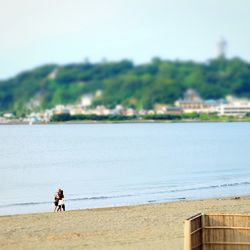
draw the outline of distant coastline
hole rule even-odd
[[[250,119],[238,119],[218,120],[142,120],[139,119],[135,120],[130,120],[116,121],[104,120],[100,121],[92,120],[82,120],[76,121],[78,120],[70,121],[50,122],[44,123],[46,122],[35,122],[31,124],[27,122],[15,121],[6,122],[0,123],[0,127],[2,125],[56,125],[85,124],[140,124],[145,123],[149,124],[160,123],[230,123],[234,122],[238,123],[239,122],[250,122]]]

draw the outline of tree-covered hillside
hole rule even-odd
[[[61,104],[76,103],[83,94],[95,93],[98,90],[102,90],[102,95],[95,98],[94,105],[103,104],[109,107],[113,107],[117,104],[122,104],[125,106],[139,108],[150,108],[156,103],[172,103],[177,99],[182,97],[185,90],[189,88],[197,90],[204,99],[216,99],[225,97],[227,95],[234,95],[240,97],[250,97],[250,64],[238,58],[230,59],[220,58],[214,59],[206,63],[197,63],[190,61],[186,62],[161,60],[160,58],[155,58],[149,63],[141,65],[134,65],[131,61],[125,60],[118,62],[93,63],[72,64],[63,66],[53,65],[46,65],[20,74],[13,78],[4,81],[0,81],[0,111],[13,111],[19,114],[34,110],[51,108],[57,104]]]

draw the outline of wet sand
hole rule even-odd
[[[237,213],[250,214],[250,197],[242,197],[239,199],[230,198],[220,199],[214,199],[194,201],[182,201],[170,203],[154,204],[122,207],[80,210],[57,213],[47,213],[23,215],[5,216],[0,216],[0,249],[69,249],[99,249],[122,250],[133,249],[154,250],[156,249],[183,250],[183,221],[187,218],[199,212],[208,213]]]

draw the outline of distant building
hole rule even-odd
[[[87,107],[91,106],[93,99],[93,95],[91,94],[86,95],[82,96],[81,101],[81,106],[83,107]]]
[[[54,108],[53,113],[54,114],[70,114],[70,112],[69,108],[63,105],[58,105]]]
[[[155,111],[153,110],[148,110],[147,113],[149,115],[155,115]]]
[[[54,80],[57,76],[58,72],[58,68],[56,68],[52,71],[51,71],[47,77],[49,80]]]
[[[204,101],[195,90],[189,89],[185,92],[184,97],[184,99],[178,100],[175,103],[176,106],[182,109],[184,113],[210,113],[217,112],[218,103],[214,101]]]
[[[91,110],[91,113],[97,115],[108,115],[110,114],[110,110],[105,107],[106,106],[100,105],[95,108],[96,109]]]
[[[184,101],[186,100],[188,101],[195,102],[199,103],[202,102],[202,99],[198,93],[198,92],[192,89],[188,89],[184,94]]]
[[[80,115],[85,113],[83,108],[79,106],[73,106],[68,110],[70,111],[70,115]]]
[[[49,122],[49,121],[51,117],[51,115],[50,117],[47,109],[45,112],[40,112],[42,113],[36,112],[38,113],[34,112],[33,112],[27,115],[25,119],[22,121],[27,122],[29,122],[30,124],[37,123],[41,123],[39,122],[45,123]]]
[[[167,110],[167,105],[163,104],[155,104],[154,106],[154,110],[156,114],[166,114]]]
[[[183,109],[183,111],[187,113],[196,112],[200,112],[200,110],[204,108],[204,104],[203,101],[196,91],[191,89],[189,89],[185,92],[184,97],[184,99],[177,100],[175,103],[176,106]]]
[[[167,107],[166,110],[166,114],[182,114],[183,113],[183,109],[179,107]]]
[[[250,101],[247,99],[240,99],[229,96],[226,100],[227,100],[227,103],[219,105],[218,112],[219,115],[232,116],[237,116],[241,117],[247,115],[245,114],[250,113]]]
[[[136,115],[136,111],[134,109],[130,108],[129,108],[125,111],[124,115],[127,116],[132,116]]]
[[[8,119],[13,118],[15,118],[15,115],[12,113],[5,113],[4,112],[3,117]]]
[[[139,115],[142,116],[146,115],[147,113],[147,111],[143,109],[140,109],[138,112]]]
[[[124,107],[121,105],[116,105],[116,107],[112,110],[112,114],[117,115],[124,115],[125,111]]]
[[[44,112],[44,117],[45,121],[49,121],[53,115],[53,110],[51,109],[46,109]]]
[[[103,95],[103,91],[101,90],[97,90],[95,93],[95,97],[98,98],[99,98]]]
[[[154,107],[154,109],[155,113],[160,115],[163,114],[179,114],[183,113],[183,109],[180,107],[166,106],[168,105],[162,104],[156,104]]]

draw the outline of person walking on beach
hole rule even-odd
[[[54,212],[56,212],[58,208],[59,198],[60,189],[58,189],[55,194],[54,197],[54,203],[55,207],[54,208]]]
[[[59,198],[58,203],[58,207],[57,211],[61,211],[59,212],[63,211],[61,210],[65,211],[64,196],[63,190],[61,189],[59,189],[58,196]]]

